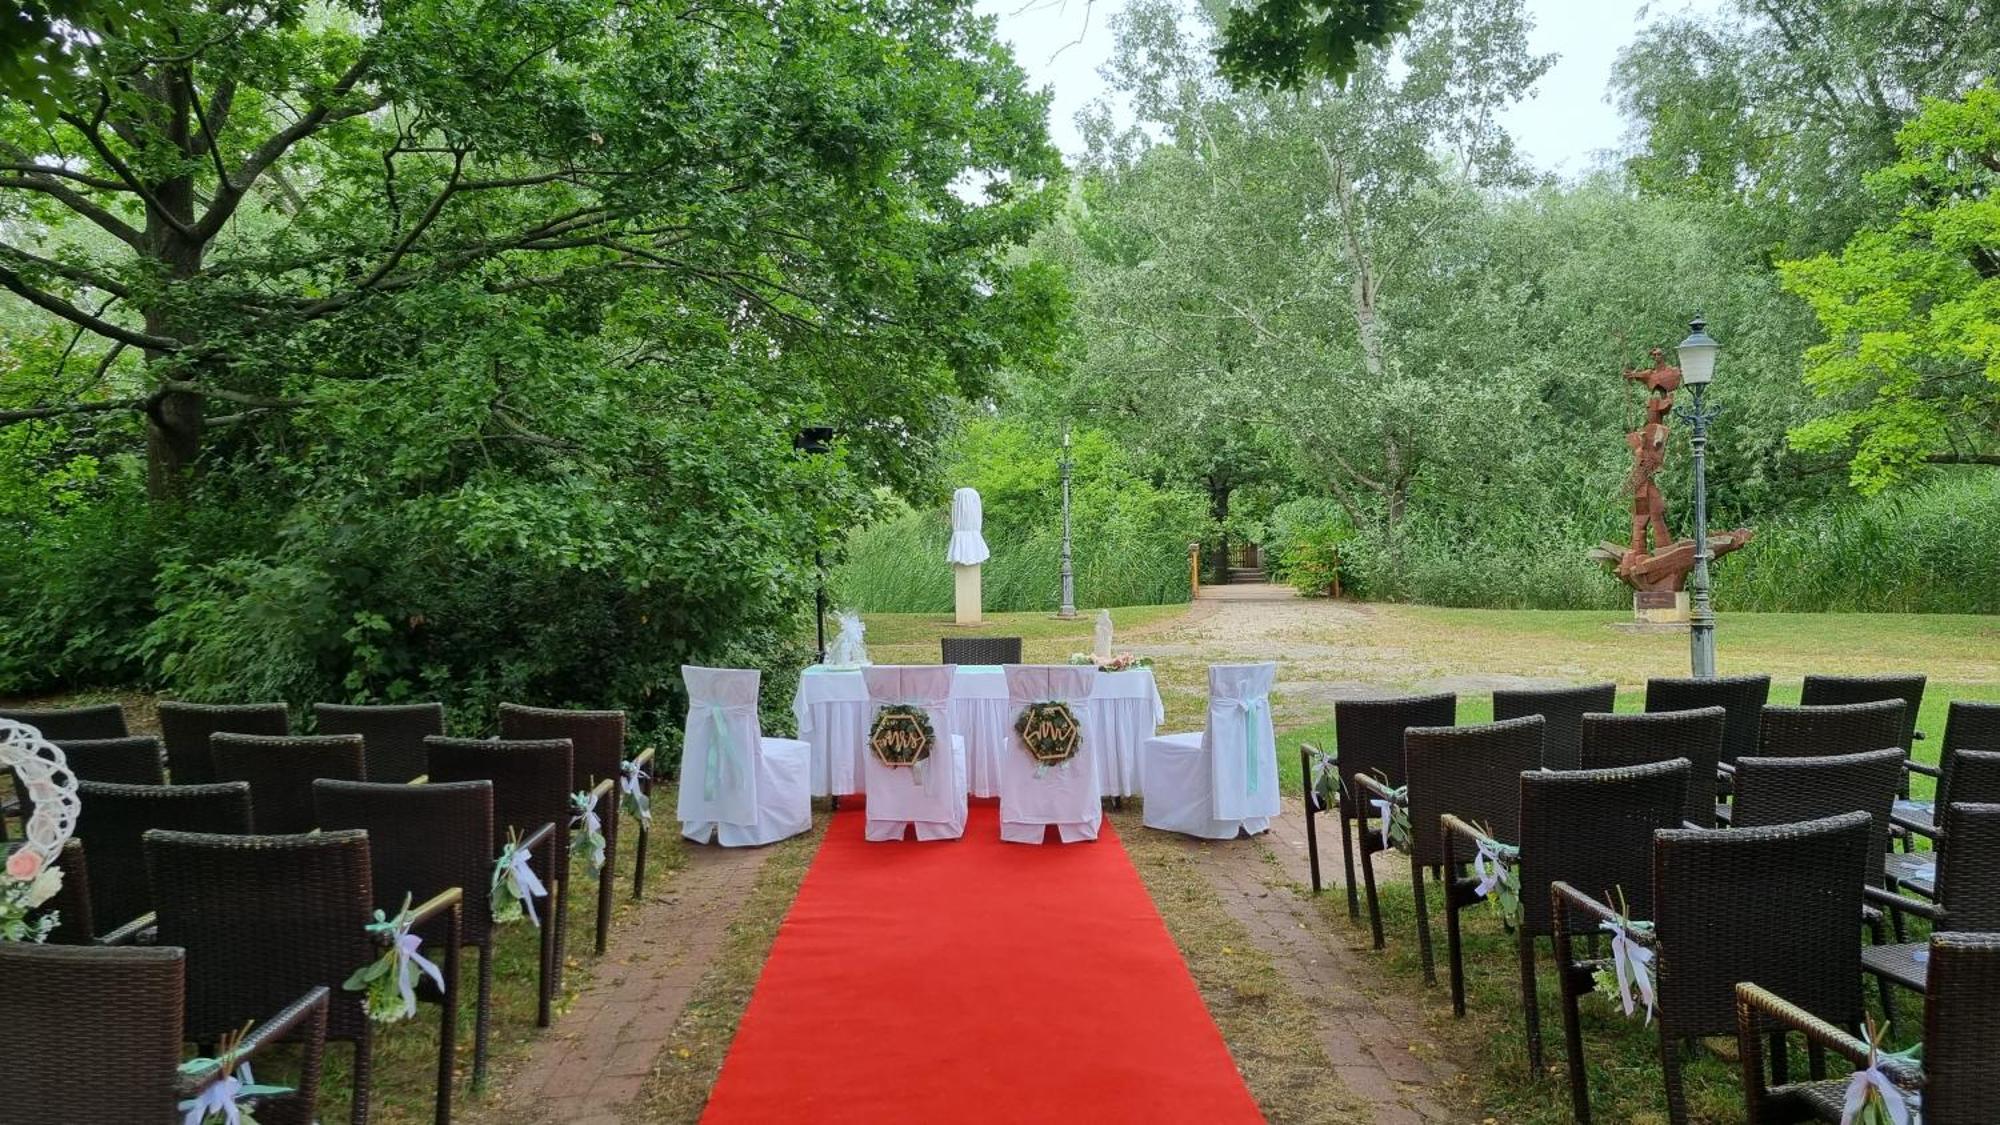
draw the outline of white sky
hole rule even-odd
[[[1598,153],[1619,148],[1627,127],[1608,98],[1609,80],[1617,51],[1631,41],[1646,16],[1688,8],[1706,12],[1721,7],[1719,0],[1526,0],[1535,25],[1530,38],[1531,50],[1560,56],[1529,99],[1510,110],[1502,119],[1525,153],[1544,170],[1569,175],[1588,171]],[[1108,19],[1126,0],[978,0],[979,11],[999,17],[1001,36],[1014,44],[1016,56],[1034,85],[1054,88],[1050,131],[1063,152],[1075,156],[1083,150],[1074,115],[1106,90],[1097,72],[1114,46]]]

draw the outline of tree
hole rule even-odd
[[[1806,381],[1819,395],[1838,404],[1835,412],[1792,430],[1792,442],[1803,451],[1851,451],[1850,479],[1862,492],[1878,492],[1933,464],[2000,465],[2000,90],[1988,83],[1958,100],[1932,100],[1896,137],[1900,160],[1868,178],[1868,186],[1885,207],[1900,208],[1895,220],[1857,232],[1841,252],[1782,264],[1786,287],[1809,303],[1828,339],[1807,351]]]
[[[23,101],[45,118],[53,118],[59,101],[73,90],[75,76],[93,43],[107,33],[134,41],[148,33],[148,22],[158,5],[155,0],[18,0],[0,20],[0,92]]]
[[[1423,0],[1259,0],[1253,6],[1230,9],[1216,55],[1222,74],[1240,88],[1297,90],[1321,78],[1343,85],[1362,64],[1367,51],[1388,47],[1394,36],[1408,31]]]

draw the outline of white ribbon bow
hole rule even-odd
[[[572,817],[571,826],[581,825],[587,836],[592,835],[602,836],[602,822],[596,810],[597,796],[594,790],[574,794],[573,799],[580,811]],[[591,847],[587,849],[594,870],[602,870],[605,857],[601,849]]]
[[[1394,800],[1385,799],[1373,799],[1369,802],[1380,812],[1380,832],[1382,847],[1386,850],[1392,848],[1391,837],[1391,820],[1393,813]]]
[[[1846,1093],[1841,1125],[1854,1125],[1868,1100],[1871,1088],[1879,1097],[1892,1125],[1911,1125],[1913,1118],[1903,1092],[1880,1070],[1877,1062],[1872,1060],[1867,1068],[1853,1072]]]
[[[635,759],[622,763],[620,786],[621,792],[629,798],[636,813],[642,824],[651,827],[651,811],[649,802],[645,800],[642,784],[650,776]]]
[[[523,903],[532,922],[539,928],[540,920],[533,903],[533,897],[546,897],[547,889],[531,867],[532,855],[530,849],[524,846],[517,846],[512,850],[506,875],[516,895]]]
[[[1477,850],[1474,860],[1474,869],[1480,880],[1474,892],[1483,899],[1497,889],[1507,873],[1507,858],[1497,849],[1501,846],[1495,841],[1482,837],[1477,840]]]
[[[1613,935],[1611,944],[1620,1000],[1627,1018],[1633,1013],[1635,1005],[1634,992],[1644,1007],[1648,1026],[1655,1009],[1654,987],[1650,968],[1655,955],[1653,950],[1645,946],[1632,936],[1623,921],[1602,921],[1599,928]]]
[[[403,1014],[406,1018],[416,1013],[416,997],[414,991],[413,969],[420,970],[430,977],[441,992],[445,989],[445,982],[438,966],[418,952],[422,944],[421,937],[400,928],[393,944],[397,963],[398,989],[404,1005]]]
[[[247,1064],[239,1064],[236,1068],[242,1075],[241,1080],[234,1074],[224,1076],[203,1090],[194,1098],[181,1101],[178,1106],[184,1113],[181,1125],[200,1125],[212,1115],[220,1115],[228,1125],[239,1125],[242,1113],[236,1102],[244,1086],[255,1081]]]

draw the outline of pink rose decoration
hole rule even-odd
[[[41,871],[43,860],[39,853],[29,849],[20,849],[9,857],[6,864],[7,873],[17,880],[26,881],[34,878]]]

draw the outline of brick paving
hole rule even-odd
[[[1267,836],[1223,844],[1187,840],[1186,850],[1220,895],[1229,913],[1248,930],[1257,947],[1272,958],[1314,1015],[1319,1041],[1344,1085],[1367,1105],[1378,1125],[1418,1125],[1466,1120],[1466,1111],[1450,1109],[1447,1090],[1461,1081],[1461,1071],[1434,1051],[1435,1033],[1425,1026],[1422,1008],[1400,985],[1391,983],[1378,996],[1375,985],[1381,971],[1364,929],[1328,923],[1310,897],[1302,813],[1289,807]],[[1339,878],[1338,829],[1320,821],[1322,872]],[[1384,882],[1394,878],[1393,864],[1382,864]],[[1276,857],[1276,871],[1265,858]],[[1327,896],[1343,893],[1329,886]]]
[[[724,941],[727,925],[747,901],[769,850],[688,846],[686,865],[654,883],[643,905],[619,917],[607,954],[592,964],[592,978],[567,1011],[533,1045],[527,1060],[495,1084],[473,1119],[516,1124],[532,1121],[570,1125],[618,1125],[623,1108],[635,1101],[690,996]]]

